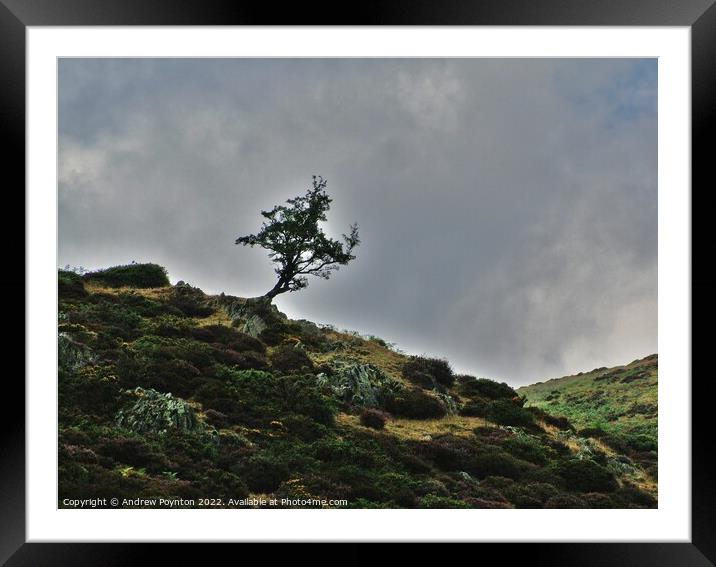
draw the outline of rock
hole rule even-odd
[[[97,357],[88,346],[73,339],[68,333],[60,332],[58,335],[58,364],[65,369],[74,371],[89,365],[93,364],[97,361]]]
[[[351,405],[361,407],[376,407],[381,405],[386,394],[402,390],[402,385],[385,374],[375,366],[368,364],[352,363],[333,361],[335,372],[330,376],[320,373],[317,378],[320,385],[328,386],[338,398]]]
[[[268,326],[264,320],[257,314],[252,315],[245,321],[241,330],[246,334],[254,338],[258,338],[261,332],[267,328]]]
[[[138,387],[130,392],[137,399],[130,408],[119,411],[116,416],[116,424],[137,433],[154,433],[161,434],[165,433],[170,429],[176,429],[188,432],[204,432],[207,428],[197,417],[196,412],[182,399],[173,397],[171,393],[161,393],[153,389],[146,389]]]

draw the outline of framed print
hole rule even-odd
[[[712,119],[715,9],[707,2],[688,2],[670,11],[657,4],[587,3],[569,11],[555,3],[386,4],[358,10],[349,21],[317,8],[269,13],[252,6],[249,13],[226,5],[100,4],[7,2],[2,7],[5,122],[14,139],[8,158],[26,192],[26,287],[8,283],[6,294],[26,297],[26,384],[8,383],[8,399],[25,401],[25,417],[5,427],[3,560],[9,564],[123,564],[146,554],[145,542],[426,542],[527,543],[504,547],[506,556],[544,563],[709,565],[714,559],[709,404],[712,391],[704,366],[705,330],[692,331],[692,321],[708,323],[712,282],[691,254],[706,249],[710,236],[697,216],[709,211],[705,139]]]

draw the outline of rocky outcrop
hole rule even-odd
[[[320,385],[328,386],[339,399],[351,405],[361,407],[374,407],[381,406],[386,395],[399,391],[404,387],[373,365],[339,361],[333,361],[334,372],[330,375],[322,373],[317,376]]]
[[[200,422],[194,410],[182,399],[173,397],[171,393],[161,393],[153,389],[146,389],[138,387],[129,393],[135,398],[134,403],[126,409],[120,410],[116,416],[116,424],[137,433],[155,433],[162,434],[171,428],[189,432],[200,432],[205,430],[206,426]]]
[[[232,325],[252,337],[256,338],[267,328],[285,324],[288,319],[286,315],[282,313],[267,299],[263,297],[251,298],[243,298],[222,294],[215,299],[216,306],[225,311],[232,321]]]
[[[70,334],[61,331],[58,335],[58,362],[60,367],[73,371],[95,363],[97,358],[88,346],[73,339]]]

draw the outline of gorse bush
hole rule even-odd
[[[491,402],[487,414],[487,418],[495,423],[502,425],[519,426],[528,427],[534,425],[534,420],[532,414],[520,405],[509,400],[499,399]]]
[[[428,394],[418,389],[406,389],[397,393],[390,393],[386,395],[385,407],[389,412],[397,416],[415,419],[422,419],[439,418],[446,415],[446,409],[442,402],[434,396]]]
[[[404,365],[402,369],[402,374],[404,378],[424,388],[432,388],[440,386],[449,387],[454,383],[454,376],[449,364],[446,360],[419,356],[412,356]]]
[[[499,383],[495,381],[483,378],[477,378],[467,375],[461,375],[457,377],[459,394],[469,398],[476,397],[491,399],[509,399],[518,398],[517,392],[505,383]]]
[[[152,288],[169,286],[170,284],[165,268],[156,264],[151,263],[139,264],[131,264],[111,267],[106,269],[89,272],[83,276],[85,281],[96,282],[109,287],[117,287]]]

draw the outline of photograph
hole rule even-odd
[[[658,57],[322,57],[58,57],[57,64],[57,471],[57,509],[658,509],[658,290]]]

